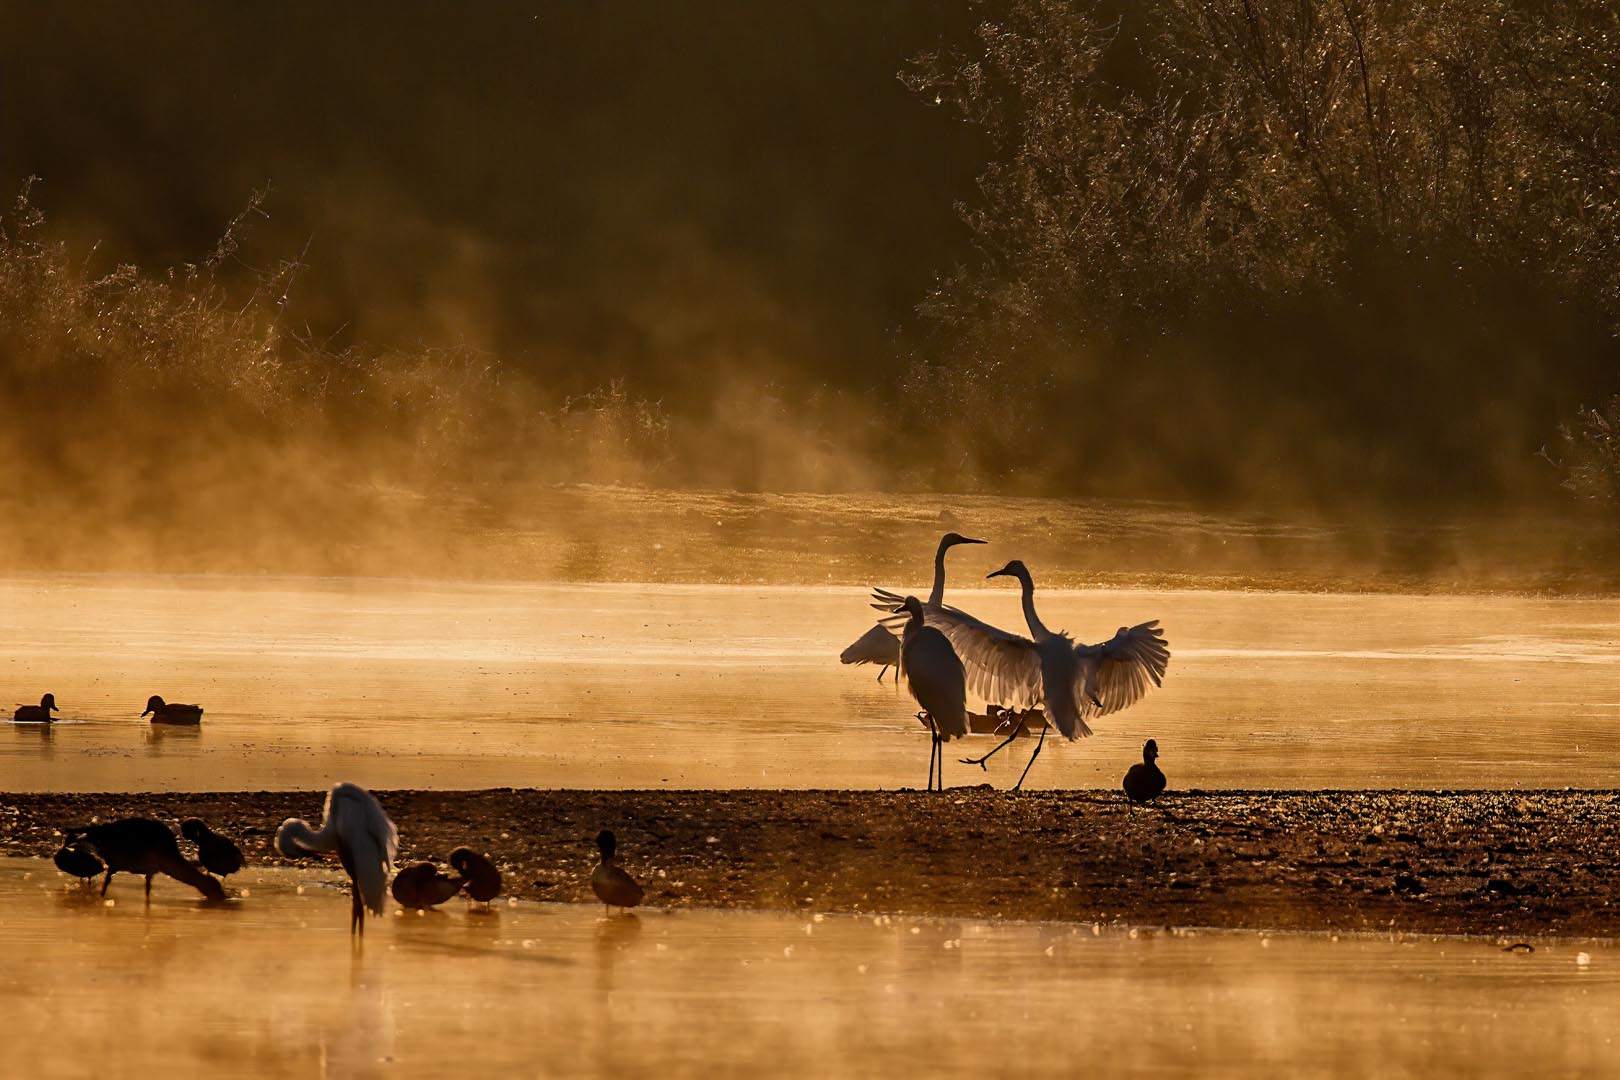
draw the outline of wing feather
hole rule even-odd
[[[1132,627],[1122,627],[1113,638],[1099,644],[1075,646],[1077,664],[1073,689],[1082,717],[1109,715],[1135,704],[1144,698],[1152,687],[1161,685],[1168,666],[1170,654],[1163,630],[1155,619]]]
[[[1043,700],[1039,658],[1034,642],[1022,636],[1005,631],[949,605],[924,608],[925,625],[941,630],[963,663],[968,689],[985,702],[1009,708],[1030,708]]]

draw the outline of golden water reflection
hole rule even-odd
[[[66,883],[43,860],[0,860],[1,1011],[8,1017],[8,1076],[382,1076],[423,1069],[559,1076],[657,1075],[1378,1075],[1585,1074],[1612,1067],[1620,991],[1620,950],[1605,943],[1539,943],[1532,954],[1509,953],[1489,942],[1170,933],[1081,926],[797,914],[650,910],[606,917],[597,906],[523,904],[476,915],[454,901],[435,914],[377,919],[358,948],[347,935],[347,903],[321,872],[247,871],[248,897],[212,908],[161,877],[148,908],[135,881],[114,885],[110,907]]]

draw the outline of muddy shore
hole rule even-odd
[[[1081,791],[1014,794],[978,787],[944,792],[479,790],[376,792],[401,831],[401,862],[443,858],[460,843],[487,850],[503,868],[509,895],[536,900],[590,901],[587,879],[595,858],[591,839],[601,827],[616,830],[624,865],[648,886],[648,905],[891,913],[1262,929],[1587,936],[1620,935],[1620,792],[1173,792],[1149,809],[1131,809],[1115,792]],[[123,816],[200,817],[241,841],[250,863],[282,864],[269,845],[275,827],[286,816],[320,817],[320,794],[273,792],[0,795],[0,854],[50,857],[67,826]]]

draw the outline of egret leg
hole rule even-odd
[[[147,874],[145,877],[145,897],[148,904],[150,900],[150,893],[151,883],[153,875]]]
[[[114,873],[110,867],[106,872],[100,894],[104,898]]]
[[[933,718],[931,715],[928,719],[928,790],[933,791],[933,764],[940,754],[940,737],[933,732]]]
[[[978,764],[982,770],[986,770],[985,762],[1021,735],[1022,725],[1022,718],[1019,718],[1014,724],[1010,735],[988,753],[978,758],[967,758],[959,759],[962,764]]]
[[[880,683],[883,681],[883,678],[891,665],[886,664],[882,666],[876,680]]]
[[[1035,749],[1018,781],[1014,786],[1012,790],[1019,790],[1023,781],[1041,750],[1048,729],[1043,727]]]
[[[938,779],[938,786],[936,790],[943,792],[943,743],[934,720],[930,714],[929,719],[930,732],[933,742],[934,752],[931,758],[931,764],[930,783],[934,780],[933,762],[937,761]]]

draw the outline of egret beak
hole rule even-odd
[[[958,542],[962,544],[985,544],[989,542],[978,539],[966,538],[964,537]]]
[[[1004,569],[1001,569],[986,575],[986,580],[999,576],[1008,576],[1008,572]]]

